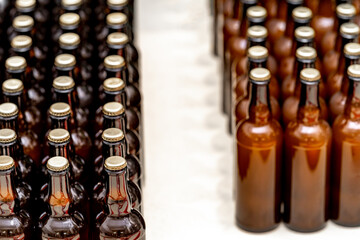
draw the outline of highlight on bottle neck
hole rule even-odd
[[[360,120],[360,66],[359,64],[355,64],[348,67],[347,72],[348,77],[349,81],[349,85],[347,98],[344,112],[345,116],[351,119],[356,121]]]

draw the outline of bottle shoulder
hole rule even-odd
[[[50,216],[42,228],[42,235],[46,237],[52,237],[63,238],[67,237],[76,236],[80,231],[80,226],[78,225],[73,217],[69,215],[70,216],[62,217],[54,217]]]
[[[347,118],[342,114],[335,119],[335,120],[332,127],[335,141],[336,140],[341,140],[353,142],[359,142],[360,144],[360,121],[355,121]]]

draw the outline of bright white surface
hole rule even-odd
[[[234,202],[232,198],[232,160],[231,139],[227,134],[225,117],[220,112],[220,61],[211,55],[211,20],[208,7],[208,0],[138,0],[137,14],[138,18],[137,31],[138,45],[141,51],[143,93],[144,97],[146,168],[146,183],[144,189],[144,205],[148,240],[207,239],[284,239],[288,240],[303,239],[360,239],[360,228],[341,228],[329,222],[326,229],[313,234],[299,234],[286,229],[282,224],[274,231],[263,234],[254,234],[243,231],[235,226],[234,215]]]

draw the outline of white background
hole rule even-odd
[[[219,239],[239,240],[250,239],[360,239],[360,228],[345,228],[337,226],[330,222],[324,230],[310,234],[302,234],[287,230],[282,223],[276,230],[263,234],[248,233],[236,227],[234,219],[234,202],[232,198],[232,141],[227,133],[226,120],[220,109],[220,61],[211,54],[211,21],[208,0],[137,0],[137,44],[141,52],[141,67],[143,99],[143,110],[145,121],[146,181],[143,192],[144,198],[144,206],[148,240]]]

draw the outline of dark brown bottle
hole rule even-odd
[[[113,157],[107,158],[104,165],[108,176],[107,178],[106,191],[106,203],[107,207],[106,212],[106,216],[99,227],[100,239],[112,238],[119,239],[137,239],[141,240],[145,239],[145,222],[140,212],[132,208],[132,204],[129,195],[127,176],[127,164],[125,159],[114,155]]]
[[[49,195],[47,202],[51,210],[51,214],[44,222],[42,229],[42,239],[50,240],[51,239],[65,239],[74,240],[87,239],[87,237],[81,234],[83,228],[85,228],[85,221],[82,215],[72,209],[73,199],[69,185],[69,168],[70,164],[66,158],[57,156],[49,159],[47,166],[48,172],[50,176],[49,183]]]
[[[71,108],[71,123],[76,127],[80,127],[86,130],[89,123],[88,117],[89,115],[89,110],[85,108],[80,108],[78,102],[79,102],[77,94],[77,91],[75,91],[75,83],[72,77],[66,76],[61,76],[54,79],[53,84],[53,102],[63,102],[68,104]]]
[[[360,146],[360,142],[357,136],[359,136],[359,116],[360,84],[360,65],[351,65],[348,69],[348,78],[349,84],[345,108],[345,111],[337,117],[333,125],[333,155],[332,176],[333,176],[331,192],[331,217],[336,224],[350,227],[359,226],[360,224],[360,218],[358,214],[360,207],[359,184],[357,180],[357,171],[359,168],[359,160],[358,150]]]
[[[348,93],[348,89],[349,83],[347,74],[347,70],[349,66],[354,64],[358,64],[360,60],[360,44],[356,43],[349,43],[345,45],[344,50],[344,63],[340,63],[345,65],[343,68],[344,72],[340,75],[341,74],[337,75],[340,77],[341,87],[339,91],[332,95],[329,101],[329,106],[331,121],[332,123],[336,118],[336,117],[344,112],[345,104]]]
[[[56,14],[60,15],[64,13],[75,13],[79,15],[81,20],[81,24],[85,27],[88,27],[86,26],[85,26],[89,20],[91,10],[87,8],[87,7],[82,0],[61,0],[60,3],[59,12]],[[55,11],[57,10],[55,7]]]
[[[9,102],[13,103],[18,106],[19,112],[18,118],[19,122],[19,126],[24,126],[25,129],[29,129],[33,131],[37,136],[43,131],[42,127],[41,112],[34,106],[26,105],[27,101],[27,98],[22,81],[18,79],[8,79],[3,82],[2,87],[4,102]]]
[[[71,121],[71,110],[70,106],[66,103],[58,102],[51,105],[49,109],[49,116],[51,121],[51,125],[50,129],[62,128],[70,132],[71,136],[71,141],[74,147],[75,153],[81,157],[87,162],[90,162],[92,146],[92,142],[90,137],[88,133],[80,127],[76,127]]]
[[[336,13],[337,17],[333,30],[326,33],[323,38],[322,38],[320,47],[322,56],[323,56],[329,51],[334,49],[336,41],[337,42],[339,42],[341,37],[339,33],[340,31],[340,27],[343,23],[350,22],[351,22],[356,14],[356,10],[354,6],[352,4],[344,3],[345,4],[341,4],[336,7]]]
[[[106,26],[101,25],[101,24],[95,27],[95,31],[97,34],[96,39],[99,45],[100,44],[104,44],[106,41],[107,36],[111,33],[116,32],[121,32],[126,33],[129,38],[131,43],[132,39],[131,38],[131,32],[128,26],[128,20],[127,16],[123,13],[119,12],[115,12],[113,13],[109,13],[106,17]]]
[[[80,17],[78,14],[74,13],[63,13],[65,14],[61,14],[58,21],[59,21],[59,25],[54,25],[52,28],[52,39],[54,43],[58,43],[59,38],[61,34],[71,32],[76,33],[81,32],[80,21]]]
[[[323,58],[323,71],[324,77],[327,77],[327,80],[335,75],[343,58],[343,51],[344,47],[347,43],[354,42],[358,42],[358,38],[360,30],[358,25],[351,23],[345,23],[340,26],[340,38],[336,41],[335,48],[326,53],[326,54]],[[328,91],[328,96],[330,97],[341,87],[335,83],[335,90],[327,83]],[[329,80],[330,82],[333,80]]]
[[[7,128],[0,129],[0,154],[3,155],[11,156],[14,160],[19,172],[20,179],[28,183],[33,187],[35,186],[35,178],[34,180],[35,166],[33,160],[28,156],[24,154],[22,146],[19,142],[15,131]]]
[[[294,32],[297,27],[304,26],[308,26],[310,23],[312,17],[312,13],[310,9],[305,7],[300,7],[303,1],[287,1],[288,5],[288,20],[286,26],[285,34],[274,43],[273,48],[273,53],[276,59],[279,61],[285,57],[290,56],[292,47],[293,41]]]
[[[251,83],[250,103],[249,108],[248,118],[240,123],[237,128],[236,139],[237,146],[236,179],[236,221],[238,226],[246,230],[256,232],[261,232],[270,230],[276,227],[280,221],[281,191],[281,174],[282,130],[280,124],[272,118],[269,91],[270,73],[267,69],[261,68],[251,70],[249,78]]]
[[[8,128],[14,130],[19,137],[19,143],[23,149],[24,154],[30,157],[34,162],[36,166],[40,166],[41,162],[41,145],[36,134],[32,131],[26,128],[26,123],[19,124],[19,111],[18,107],[14,104],[9,102],[10,103],[4,103],[0,105],[0,128]]]
[[[136,108],[128,106],[127,98],[125,91],[125,83],[122,79],[118,78],[110,78],[105,80],[103,84],[99,90],[99,98],[103,104],[110,102],[116,102],[121,103],[125,110],[125,114],[127,122],[127,128],[131,130],[135,131],[140,135],[140,114]],[[96,117],[95,119],[97,124],[95,128],[96,132],[102,128],[103,115],[102,106],[97,109],[96,113]]]
[[[329,196],[329,180],[330,160],[331,138],[331,129],[326,121],[321,119],[320,115],[319,92],[319,84],[321,76],[318,70],[311,68],[307,68],[301,71],[301,92],[297,118],[296,120],[289,123],[286,129],[284,138],[285,146],[285,170],[284,221],[287,227],[296,231],[305,232],[309,232],[316,231],[325,227],[328,218]]]
[[[354,39],[347,41],[343,38],[342,42],[341,51],[339,58],[338,57],[339,61],[336,71],[330,73],[329,78],[328,76],[326,84],[328,97],[330,98],[334,94],[340,90],[341,86],[341,81],[343,77],[347,70],[345,67],[346,67],[346,62],[344,54],[345,54],[344,49],[347,43],[352,41],[357,42],[357,38],[360,32],[360,27],[353,23],[346,23],[341,26],[341,33],[344,35],[350,35],[350,34],[350,30],[353,35],[356,34],[356,39]],[[349,33],[345,33],[345,31],[349,32]]]
[[[0,200],[0,238],[5,239],[21,239],[30,240],[32,235],[31,229],[30,216],[24,209],[20,209],[18,195],[15,189],[14,181],[13,177],[15,165],[14,160],[10,156],[6,156],[2,155],[0,158],[0,193],[1,191]]]
[[[8,27],[7,33],[9,41],[11,41],[15,36],[20,35],[25,35],[30,37],[34,37],[34,33],[35,33],[33,26],[34,28],[34,20],[32,17],[25,15],[21,15],[14,18],[14,19],[11,26]]]
[[[300,97],[300,89],[301,85],[300,80],[300,73],[303,69],[308,68],[314,68],[316,60],[317,54],[315,49],[311,47],[304,46],[299,48],[296,52],[296,58],[297,58],[294,69],[292,75],[287,77],[283,82],[283,98],[286,100],[283,102],[282,113],[282,118],[285,128],[289,122],[296,120],[298,110],[297,106],[299,105]],[[327,121],[328,117],[328,111],[327,106],[325,100],[321,96],[325,89],[324,83],[320,80],[319,87],[319,91],[320,97],[319,96],[321,118]]]

